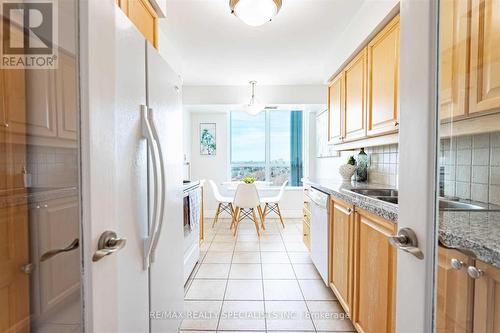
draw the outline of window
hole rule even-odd
[[[286,111],[276,110],[262,112],[255,116],[252,116],[242,112],[231,112],[230,119],[231,180],[239,180],[246,176],[253,176],[259,181],[269,181],[276,185],[281,185],[285,180],[289,180],[289,186],[300,186],[302,175],[302,111]]]

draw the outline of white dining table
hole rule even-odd
[[[269,192],[274,192],[279,191],[280,188],[278,186],[274,186],[272,182],[268,181],[255,181],[254,183],[261,197],[265,196],[269,196]],[[238,185],[243,184],[243,181],[225,181],[227,182],[222,182],[222,185],[225,191],[231,193],[232,196],[236,190]]]

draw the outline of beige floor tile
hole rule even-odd
[[[242,242],[239,241],[236,243],[235,250],[236,251],[240,252],[245,251],[258,251],[260,250],[260,246],[259,242]]]
[[[263,252],[262,251],[261,256],[262,263],[290,263],[290,261],[286,252]]]
[[[302,242],[303,240],[303,233],[295,232],[288,234],[282,234],[282,237],[285,242]]]
[[[221,330],[265,330],[264,301],[225,301],[224,302],[221,314],[221,319],[218,328],[219,332]]]
[[[295,279],[295,277],[291,264],[262,264],[263,276],[264,279]]]
[[[233,230],[230,230],[229,226],[224,226],[224,227],[217,230],[217,235],[231,235],[232,237],[233,233]]]
[[[265,301],[266,313],[268,313],[269,317],[267,321],[267,330],[293,330],[314,331],[314,327],[312,322],[308,315],[308,310],[304,301]]]
[[[216,330],[222,305],[222,301],[184,301],[185,308],[185,312],[189,314],[198,314],[203,313],[203,316],[194,316],[191,318],[187,318],[182,321],[180,328],[182,330]]]
[[[282,241],[278,241],[280,242],[262,242],[260,243],[260,247],[261,251],[265,252],[268,251],[286,251],[286,250]]]
[[[297,280],[263,280],[264,288],[264,296],[265,300],[304,300],[300,289]]]
[[[200,246],[200,251],[207,252],[211,244],[211,241],[204,241]]]
[[[224,298],[226,300],[263,300],[263,295],[262,280],[228,280],[227,289]]]
[[[223,279],[228,277],[229,272],[230,268],[230,264],[207,264],[203,263],[200,267],[195,277],[195,279]]]
[[[309,252],[288,252],[288,254],[289,258],[292,263],[304,263],[302,264],[312,263]]]
[[[190,286],[186,295],[184,299],[191,300],[223,300],[226,287],[227,280],[211,280],[195,279]]]
[[[333,292],[330,287],[326,286],[323,280],[298,280],[300,286],[305,299],[306,300],[322,301],[337,300]]]
[[[233,252],[229,251],[220,252],[218,251],[209,251],[206,255],[203,260],[203,263],[231,263],[233,254]]]
[[[209,249],[209,251],[233,251],[235,244],[234,242],[217,242],[213,241]]]
[[[260,264],[232,264],[230,273],[229,278],[232,279],[262,279],[261,266]]]
[[[309,251],[303,242],[286,242],[285,240],[285,246],[287,251],[290,252],[307,252]]]
[[[258,242],[259,240],[259,238],[257,234],[255,233],[253,234],[244,234],[238,235],[237,240],[239,242]]]
[[[234,263],[261,263],[260,252],[255,251],[257,252],[234,252],[233,258],[232,261]]]
[[[294,270],[297,277],[297,279],[321,279],[321,277],[313,264],[292,264]]]
[[[349,332],[356,332],[351,322],[340,305],[338,301],[308,301],[307,304],[311,313],[311,316],[318,331]]]
[[[261,242],[282,242],[282,238],[280,234],[275,234],[272,233],[268,234],[263,234],[260,239]]]
[[[214,242],[234,242],[236,241],[236,237],[231,234],[227,234],[221,233],[223,234],[217,234],[213,239]]]

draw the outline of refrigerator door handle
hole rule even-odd
[[[165,169],[162,149],[160,139],[155,125],[154,118],[154,111],[150,107],[148,114],[149,121],[152,131],[153,136],[157,144],[160,178],[160,189],[161,197],[160,195],[159,216],[159,221],[157,226],[157,230],[153,238],[153,243],[151,249],[150,258],[151,256],[151,262],[154,262],[155,256],[155,252],[157,247],[161,229],[163,224],[164,218],[164,214],[166,198],[166,184]]]
[[[148,234],[144,240],[144,245],[143,266],[146,271],[151,263],[150,258],[155,235],[158,229],[159,215],[159,207],[158,207],[160,200],[159,196],[158,171],[158,163],[157,146],[149,120],[148,113],[148,109],[146,105],[141,105],[142,133],[147,142],[148,149],[150,153],[152,162],[154,191],[153,202],[152,222],[149,228]]]

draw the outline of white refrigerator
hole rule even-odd
[[[118,235],[127,238],[127,245],[117,256],[119,277],[118,282],[118,323],[120,332],[176,332],[181,320],[172,313],[183,311],[183,218],[182,167],[183,163],[182,134],[181,80],[155,48],[148,43],[120,10],[116,10],[115,69],[115,135],[117,168],[115,172],[116,182],[116,214],[118,221]]]

